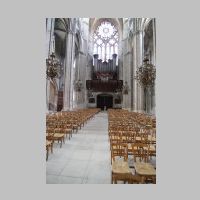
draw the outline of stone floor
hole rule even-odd
[[[54,151],[52,155],[50,152],[48,160],[46,164],[46,183],[51,184],[111,184],[111,170],[110,153],[108,137],[108,119],[107,112],[103,111],[94,116],[94,118],[87,122],[84,127],[76,133],[75,132],[70,140],[65,140],[65,144],[60,149],[60,145],[56,143],[54,145]],[[129,160],[129,166],[133,166],[133,160],[131,157]],[[153,158],[150,162],[155,166],[157,161]]]
[[[61,149],[58,144],[54,144],[54,153],[49,155],[49,158],[46,165],[46,183],[51,184],[111,184],[111,175],[110,154],[108,138],[108,121],[107,112],[102,112],[94,116],[93,120],[88,121],[86,125],[80,130],[76,134],[75,132],[70,140],[66,140]]]

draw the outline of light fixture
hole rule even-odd
[[[82,90],[83,86],[82,82],[83,81],[79,80],[75,82],[75,89],[78,93],[79,92]]]
[[[89,88],[88,93],[88,97],[93,97],[92,89],[91,91]]]
[[[143,65],[141,66],[137,69],[135,78],[139,83],[139,84],[145,88],[145,89],[153,86],[155,81],[156,75],[156,70],[155,66],[150,63],[149,64],[149,60],[146,56],[143,61]]]
[[[57,78],[59,77],[59,73],[61,64],[59,61],[60,60],[57,60],[54,53],[52,53],[46,60],[46,64],[47,68],[46,71],[47,79],[50,79],[48,78],[52,79]]]
[[[129,87],[126,80],[125,83],[122,88],[123,94],[126,95],[127,95],[129,90]]]

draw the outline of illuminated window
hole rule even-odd
[[[93,48],[93,52],[94,54],[98,53],[99,55],[99,59],[102,59],[102,61],[108,61],[108,59],[112,59],[112,55],[113,53],[118,54],[118,47],[119,37],[118,32],[114,25],[107,21],[104,21],[99,25],[94,33],[93,38],[94,45]]]

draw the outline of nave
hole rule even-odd
[[[47,183],[99,183],[116,184],[120,183],[133,184],[156,183],[156,104],[155,98],[156,62],[156,18],[46,18],[46,123],[46,143]]]

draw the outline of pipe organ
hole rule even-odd
[[[113,54],[112,57],[112,59],[108,59],[108,61],[102,61],[102,59],[98,59],[99,55],[97,54],[95,54],[93,55],[94,59],[93,74],[93,78],[95,79],[99,79],[98,76],[98,74],[101,74],[103,76],[110,76],[109,80],[110,79],[115,79],[118,77],[115,75],[119,74],[116,72],[118,72],[116,62],[117,54]]]
[[[92,80],[86,80],[86,87],[89,91],[96,92],[114,92],[112,93],[121,92],[122,90],[123,82],[122,80],[118,80],[118,67],[116,63],[117,63],[117,54],[113,54],[112,57],[112,59],[108,59],[107,61],[103,61],[102,59],[98,59],[99,57],[99,55],[98,54],[94,54],[93,57],[93,63],[92,76]]]

